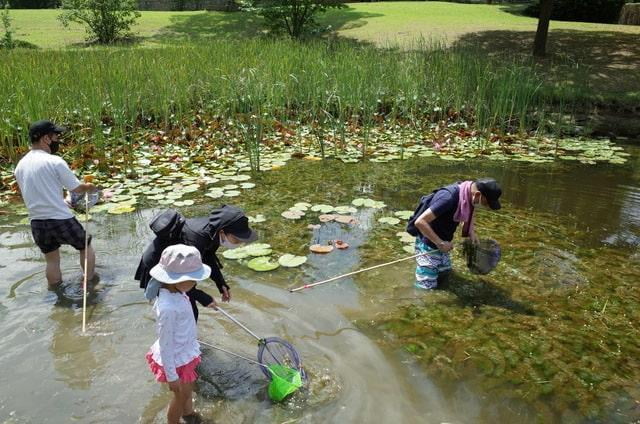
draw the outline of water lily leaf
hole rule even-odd
[[[379,218],[378,221],[380,223],[392,225],[396,225],[401,222],[400,221],[398,218],[392,217],[381,217],[383,218]]]
[[[349,244],[341,240],[334,240],[334,245],[337,249],[341,249],[342,250],[347,249],[349,246]]]
[[[355,207],[349,206],[339,206],[334,209],[334,210],[336,213],[346,215],[346,214],[350,214],[357,213],[357,209]]]
[[[305,202],[299,202],[294,205],[294,207],[295,207],[302,210],[305,210],[311,207],[312,205],[312,204]],[[305,209],[302,209],[303,208]]]
[[[413,214],[413,211],[405,210],[401,211],[398,211],[394,212],[394,215],[399,218],[405,220],[409,219]]]
[[[270,245],[265,243],[255,243],[244,247],[244,250],[251,256],[257,257],[262,256],[266,256],[271,254],[272,250]]]
[[[330,253],[335,248],[331,245],[325,245],[315,244],[310,246],[310,250],[311,252],[323,254]]]
[[[114,207],[109,209],[108,210],[107,212],[111,214],[122,214],[131,212],[135,211],[135,207],[134,207],[130,205],[118,205]]]
[[[319,216],[319,218],[320,222],[324,223],[332,221],[336,218],[336,215],[330,214],[323,214]]]
[[[290,254],[285,254],[278,259],[279,264],[284,267],[297,267],[307,262],[307,256],[297,256]]]
[[[235,175],[230,178],[230,180],[238,182],[246,181],[251,179],[252,178],[248,175]]]
[[[183,203],[185,206],[190,206],[195,204],[195,201],[193,200],[184,200]]]
[[[251,189],[255,187],[257,185],[254,183],[248,183],[244,182],[246,183],[241,183],[240,186],[243,189]]]
[[[225,191],[224,194],[225,197],[236,197],[240,195],[241,194],[239,191],[231,190],[229,191]]]
[[[404,232],[399,232],[395,235],[399,237],[401,242],[404,243],[412,243],[415,241],[415,237],[408,233],[408,232],[402,231]]]
[[[262,272],[271,271],[277,269],[280,265],[276,262],[272,262],[270,258],[266,256],[261,256],[263,257],[258,257],[251,260],[246,265],[251,269],[255,271]]]
[[[239,186],[234,184],[229,184],[222,187],[220,187],[224,190],[235,190],[239,188]]]
[[[316,204],[311,207],[311,211],[316,212],[320,212],[323,214],[327,214],[333,211],[334,207],[330,205],[322,204]]]
[[[254,217],[252,216],[248,216],[249,222],[252,223],[261,223],[266,221],[266,217],[264,215],[260,214],[259,214]]]
[[[414,245],[405,245],[404,247],[403,245],[403,250],[408,253],[410,254],[414,254],[415,253],[415,249]]]
[[[281,213],[281,216],[287,219],[294,220],[300,219],[301,217],[305,215],[305,213],[301,211],[297,210],[288,210]]]
[[[246,250],[246,248],[242,247],[234,249],[229,249],[225,250],[222,252],[222,256],[227,259],[235,260],[247,258],[247,257],[251,256]]]
[[[364,206],[365,202],[366,202],[372,199],[362,198],[357,198],[352,201],[352,205],[357,207],[361,207]]]
[[[352,216],[346,215],[338,215],[333,219],[337,222],[344,224],[356,225],[359,223],[358,219]]]
[[[321,228],[321,225],[319,224],[310,224],[306,227],[311,230],[315,230]]]

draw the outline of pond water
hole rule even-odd
[[[255,225],[263,241],[271,244],[276,252],[306,255],[310,244],[340,239],[350,244],[349,249],[311,257],[303,267],[257,274],[238,262],[223,259],[233,298],[227,309],[260,336],[280,336],[290,341],[300,352],[310,376],[309,388],[282,405],[274,405],[266,398],[264,377],[253,365],[205,348],[196,405],[208,422],[232,423],[401,422],[583,422],[594,420],[627,422],[640,419],[640,321],[640,151],[629,145],[630,159],[626,165],[524,164],[476,160],[455,163],[429,158],[378,164],[350,164],[293,160],[283,168],[254,176],[257,187],[227,202],[243,207],[251,216],[262,212],[268,221]],[[152,237],[146,223],[159,210],[151,208],[126,215],[96,215],[89,225],[97,252],[100,282],[91,290],[88,332],[81,333],[81,272],[75,252],[63,248],[64,287],[55,292],[46,288],[43,260],[26,226],[11,226],[20,218],[5,218],[0,239],[0,366],[0,423],[161,423],[170,396],[166,388],[154,382],[143,357],[156,336],[152,312],[132,277],[143,248]],[[476,226],[481,237],[491,237],[502,243],[503,261],[490,276],[475,276],[466,272],[459,253],[453,256],[456,272],[445,289],[427,293],[414,290],[412,260],[292,295],[286,289],[407,255],[395,234],[404,227],[379,224],[377,218],[391,215],[390,210],[358,209],[358,225],[325,224],[312,231],[306,226],[318,220],[314,213],[298,221],[286,221],[279,214],[298,201],[344,205],[361,196],[384,201],[393,210],[413,209],[420,195],[455,180],[492,175],[504,185],[504,209],[498,213],[480,212]],[[251,357],[258,351],[254,340],[215,311],[200,309],[199,334],[202,340]],[[181,210],[188,216],[205,215],[213,202],[206,201]],[[212,283],[200,284],[209,293],[217,292]]]

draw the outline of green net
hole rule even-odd
[[[268,387],[268,394],[271,399],[276,402],[279,402],[283,400],[302,386],[302,377],[300,371],[286,366],[276,364],[272,364],[268,368],[272,376],[271,382]]]

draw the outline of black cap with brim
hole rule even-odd
[[[476,186],[480,192],[484,195],[487,200],[489,207],[493,210],[499,210],[501,206],[499,199],[502,193],[501,187],[496,181],[495,179],[489,178],[484,178],[476,181]]]
[[[42,136],[53,133],[57,133],[59,134],[65,132],[66,128],[56,125],[50,121],[46,120],[42,120],[34,122],[30,125],[29,132],[29,136],[32,141],[38,141]]]
[[[230,234],[237,238],[241,241],[245,243],[250,243],[254,241],[258,238],[257,233],[249,227],[248,219],[246,216],[242,216],[237,220],[229,225],[223,228],[224,232]]]

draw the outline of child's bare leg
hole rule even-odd
[[[193,387],[193,383],[186,383],[182,386],[184,387],[185,395],[182,413],[183,416],[186,416],[194,414],[193,401],[192,397]]]
[[[183,407],[185,402],[183,394],[184,388],[183,384],[179,384],[179,388],[175,390],[172,390],[174,395],[169,405],[167,414],[167,418],[168,424],[179,424],[181,418],[183,414]]]

